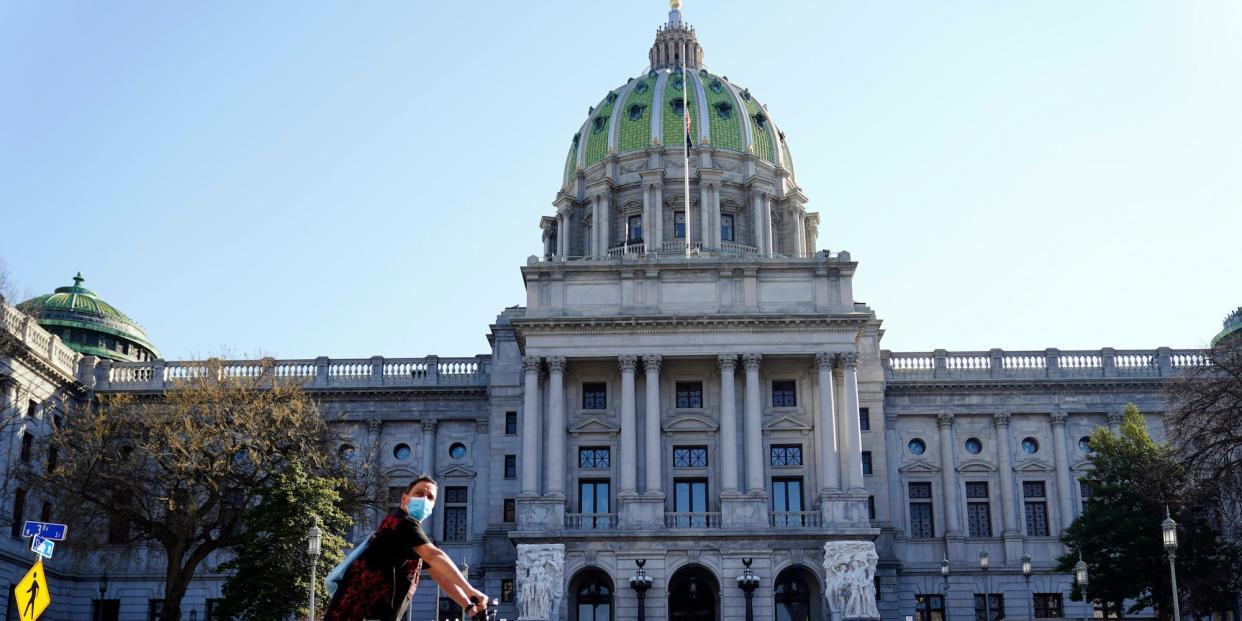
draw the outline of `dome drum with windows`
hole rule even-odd
[[[683,21],[679,2],[674,2],[667,23],[658,28],[645,71],[608,93],[588,110],[588,117],[572,137],[556,202],[557,216],[543,219],[545,257],[557,256],[567,259],[597,259],[629,254],[656,254],[692,245],[696,249],[771,256],[810,253],[819,216],[804,212],[805,198],[794,181],[793,166],[785,136],[753,93],[703,66],[704,54],[695,30]],[[690,183],[688,215],[685,194],[686,158]]]
[[[44,329],[58,336],[67,347],[81,354],[121,361],[143,361],[159,358],[159,353],[142,328],[125,314],[100,298],[92,291],[82,286],[84,280],[79,272],[73,279],[74,285],[56,288],[53,293],[35,297],[18,305],[18,309],[30,316]]]

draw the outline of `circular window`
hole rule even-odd
[[[964,446],[968,453],[973,454],[980,454],[983,448],[982,441],[973,437],[966,440]]]
[[[394,457],[399,460],[404,460],[410,457],[412,451],[409,445],[404,443],[402,443],[395,446],[393,452]]]
[[[465,445],[459,442],[451,445],[449,449],[449,454],[452,459],[460,459],[464,458],[467,452]]]
[[[338,456],[342,459],[349,461],[353,459],[355,451],[354,446],[347,444],[342,444],[338,450]]]
[[[1085,453],[1091,452],[1090,440],[1090,436],[1085,436],[1080,438],[1078,442],[1078,446],[1081,451]]]
[[[926,444],[922,439],[916,438],[909,441],[908,448],[910,452],[916,455],[921,455],[925,453],[926,449]]]
[[[1028,437],[1022,440],[1021,445],[1024,452],[1030,454],[1034,454],[1038,452],[1039,448],[1039,444],[1037,440],[1032,437]]]

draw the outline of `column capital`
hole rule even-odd
[[[537,356],[524,356],[522,359],[522,368],[524,372],[539,372],[541,367],[541,358]]]
[[[947,428],[952,426],[955,416],[951,413],[942,413],[937,415],[937,423],[940,428]]]
[[[718,368],[723,372],[731,372],[735,370],[737,365],[737,354],[719,354],[717,358]]]
[[[558,374],[563,373],[566,367],[566,358],[562,356],[551,356],[547,358],[547,364],[549,373]]]
[[[859,356],[857,352],[847,352],[840,354],[840,360],[842,365],[847,368],[852,368],[856,369],[858,364]]]
[[[1008,427],[1010,423],[1010,419],[1011,415],[1008,413],[997,413],[993,415],[993,420],[994,426],[999,428],[1004,427]]]
[[[815,367],[818,369],[827,369],[831,370],[835,365],[835,354],[827,352],[823,352],[815,354]]]
[[[748,370],[757,370],[760,366],[762,359],[762,354],[756,353],[744,353],[742,356],[743,365]]]
[[[620,369],[623,373],[633,373],[636,369],[638,365],[638,360],[637,356],[631,355],[619,355],[618,358]]]
[[[1052,426],[1064,426],[1067,420],[1068,416],[1065,412],[1053,412],[1050,416]]]
[[[424,433],[435,432],[437,427],[438,423],[435,419],[425,419],[421,421],[421,425]]]
[[[1109,425],[1120,425],[1124,418],[1124,413],[1115,411],[1107,413],[1107,418]]]
[[[662,364],[662,356],[660,355],[651,354],[642,356],[642,361],[644,369],[649,373],[653,372],[659,374]]]

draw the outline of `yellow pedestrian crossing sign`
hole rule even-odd
[[[50,604],[50,596],[47,586],[47,582],[41,558],[17,585],[14,590],[15,600],[20,621],[35,621],[46,609]]]

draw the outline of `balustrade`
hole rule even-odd
[[[261,380],[266,377],[300,381],[309,388],[386,386],[411,387],[445,385],[486,386],[489,381],[488,357],[462,358],[440,358],[434,356],[426,358],[387,360],[379,357],[368,359],[271,360],[195,361],[110,362],[106,383],[96,387],[100,390],[119,389],[161,389],[171,384],[214,375],[223,378],[252,378]]]
[[[816,511],[780,512],[773,511],[770,515],[770,526],[780,528],[811,528],[820,527],[821,513]]]
[[[669,528],[686,529],[721,528],[721,512],[665,512],[665,527]]]
[[[565,528],[568,530],[588,530],[611,529],[617,528],[617,513],[567,513],[565,516]]]
[[[949,352],[942,350],[934,352],[883,352],[880,360],[887,379],[901,381],[916,381],[940,378],[979,379],[1002,378],[1026,379],[1037,378],[1138,377],[1165,377],[1188,368],[1211,364],[1204,350],[1115,350],[1106,348],[1092,351],[1063,351],[1055,349],[1040,352],[1032,351]]]

